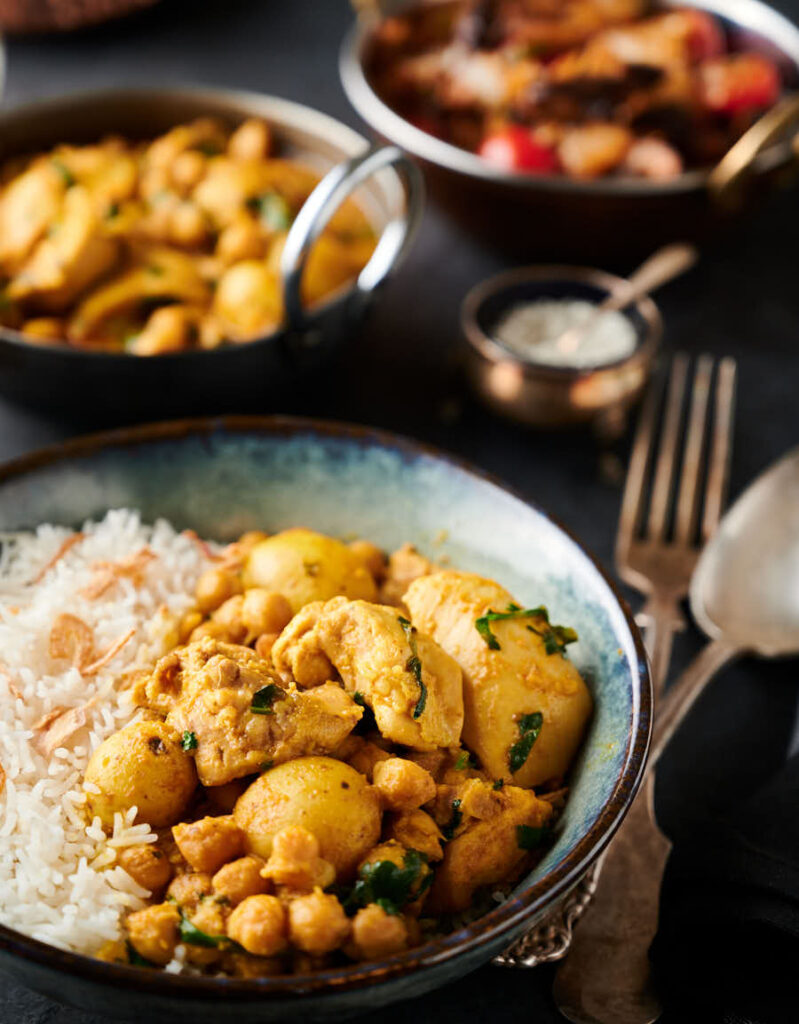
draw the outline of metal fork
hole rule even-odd
[[[669,664],[674,633],[686,625],[679,603],[687,596],[691,576],[703,545],[717,526],[725,502],[731,442],[736,370],[734,359],[724,358],[716,365],[708,355],[698,357],[691,387],[689,383],[689,356],[679,353],[673,360],[666,389],[651,389],[643,408],[631,456],[622,504],[616,546],[617,570],[622,579],[646,595],[646,602],[636,621],[644,627],[657,709]],[[558,970],[553,989],[557,1005],[565,1017],[580,1024],[650,1024],[660,1016],[660,1004],[651,985],[648,950],[657,928],[660,884],[670,844],[657,825],[654,814],[654,773],[649,771],[637,799],[597,870],[603,872],[591,908],[573,937],[569,954]]]

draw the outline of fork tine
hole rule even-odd
[[[714,361],[709,355],[702,355],[697,362],[684,448],[683,462],[676,510],[675,539],[678,543],[690,543],[694,537],[698,510],[698,486],[706,435],[706,423]]]
[[[651,386],[648,391],[640,416],[627,472],[618,525],[616,543],[616,562],[622,560],[632,541],[641,518],[647,468],[651,458],[651,451],[659,397],[659,387]]]
[[[705,503],[701,529],[702,541],[707,541],[713,533],[719,521],[725,503],[731,450],[737,367],[734,359],[727,357],[720,362],[717,380],[713,433],[706,487]]]
[[[665,417],[652,491],[648,528],[645,535],[652,541],[664,540],[674,472],[678,452],[679,432],[687,378],[688,358],[685,353],[679,353],[674,357],[666,396]]]

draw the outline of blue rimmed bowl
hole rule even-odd
[[[192,527],[202,535],[225,541],[255,526],[272,530],[298,524],[340,535],[360,534],[389,549],[409,540],[434,557],[448,556],[454,566],[495,576],[526,604],[547,603],[555,619],[575,626],[581,639],[570,651],[595,695],[595,715],[570,781],[571,792],[552,847],[504,904],[450,935],[385,960],[307,974],[251,980],[178,976],[105,963],[56,949],[0,926],[0,971],[57,1000],[116,1018],[174,1022],[177,1013],[196,1022],[340,1019],[431,990],[487,962],[559,903],[588,871],[615,831],[633,799],[645,760],[651,721],[651,688],[641,638],[624,603],[595,560],[550,516],[487,476],[433,450],[373,430],[301,419],[237,417],[170,423],[94,435],[30,455],[0,467],[0,530],[31,528],[46,521],[75,526],[114,507],[137,507],[146,521],[165,516],[179,528]]]

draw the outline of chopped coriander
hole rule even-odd
[[[188,751],[196,749],[198,745],[196,734],[191,731],[183,731],[181,746],[184,751]]]
[[[69,188],[76,184],[76,178],[68,167],[58,158],[52,158],[51,161],[53,167],[58,172],[67,188]]]
[[[541,712],[535,712],[523,715],[518,719],[519,738],[508,750],[508,761],[511,773],[517,773],[525,763],[540,733],[543,723],[543,716]]]
[[[209,140],[196,144],[195,149],[206,157],[213,157],[222,153],[221,147],[215,142]]]
[[[261,772],[269,771],[274,765],[274,760],[265,760],[261,765]]]
[[[181,941],[189,945],[220,949],[235,949],[239,946],[225,935],[211,935],[199,929],[187,918],[181,914],[179,930]]]
[[[426,858],[415,849],[408,849],[405,853],[402,866],[387,860],[364,864],[359,871],[359,877],[345,903],[345,907],[350,914],[372,903],[378,904],[388,915],[399,915],[405,906],[418,898],[432,882],[432,872],[425,873]]]
[[[154,276],[163,276],[165,272],[163,267],[157,264],[149,264],[146,268],[146,272]]]
[[[504,785],[504,778],[500,778],[495,780],[492,787],[493,791],[497,791],[502,789]]]
[[[250,709],[253,714],[269,715],[274,713],[272,707],[275,700],[283,699],[283,691],[279,685],[271,683],[253,693]]]
[[[575,630],[569,627],[550,624],[547,607],[543,606],[530,609],[524,609],[511,602],[504,613],[490,610],[484,615],[475,620],[475,627],[490,649],[501,650],[500,644],[491,628],[491,622],[522,618],[543,618],[545,625],[541,631],[530,625],[526,626],[528,630],[540,636],[544,642],[545,650],[548,655],[557,654],[565,655],[566,645],[577,641],[578,636]]]
[[[106,219],[112,219],[117,217],[120,211],[120,206],[118,202],[111,202],[108,207],[106,213]]]
[[[520,849],[529,851],[535,849],[540,845],[547,834],[548,830],[544,827],[536,827],[525,825],[517,825],[516,830],[517,844]]]
[[[292,220],[291,210],[285,199],[278,192],[268,192],[259,196],[253,197],[247,201],[246,205],[254,212],[265,225],[274,231],[285,231],[290,227]]]
[[[460,771],[474,766],[471,755],[468,751],[461,751],[455,762],[454,769]]]
[[[441,828],[442,836],[448,841],[452,839],[456,830],[461,823],[462,819],[461,803],[461,799],[457,798],[452,801],[451,807],[452,809],[452,815],[448,824]]]
[[[411,650],[411,655],[406,662],[405,669],[413,674],[420,688],[420,695],[413,711],[413,718],[418,719],[425,709],[427,697],[427,689],[422,677],[422,665],[418,654],[415,628],[404,616],[398,616],[398,621],[404,632]]]

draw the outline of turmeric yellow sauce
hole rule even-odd
[[[388,558],[369,541],[344,542],[297,527],[271,536],[252,531],[224,550],[198,581],[194,608],[175,625],[174,648],[130,685],[142,716],[104,741],[90,759],[84,781],[89,814],[109,830],[136,806],[136,822],[150,827],[149,841],[119,849],[117,862],[150,897],[148,905],[127,915],[123,938],[99,950],[101,958],[142,965],[259,976],[379,958],[415,946],[479,904],[482,895],[515,882],[541,853],[566,794],[562,784],[591,714],[592,698],[566,651],[576,632],[551,623],[545,607],[523,608],[495,581],[439,567],[407,544]]]
[[[3,278],[0,324],[20,331],[30,342],[148,355],[246,342],[273,332],[284,318],[278,266],[288,229],[320,177],[302,163],[279,156],[270,126],[263,120],[248,119],[232,132],[210,117],[177,127],[147,144],[114,137],[86,146],[61,145],[46,153],[6,163],[0,179],[0,274]],[[375,249],[375,236],[365,214],[350,199],[340,208],[310,253],[302,290],[305,303],[319,302],[357,276]]]

